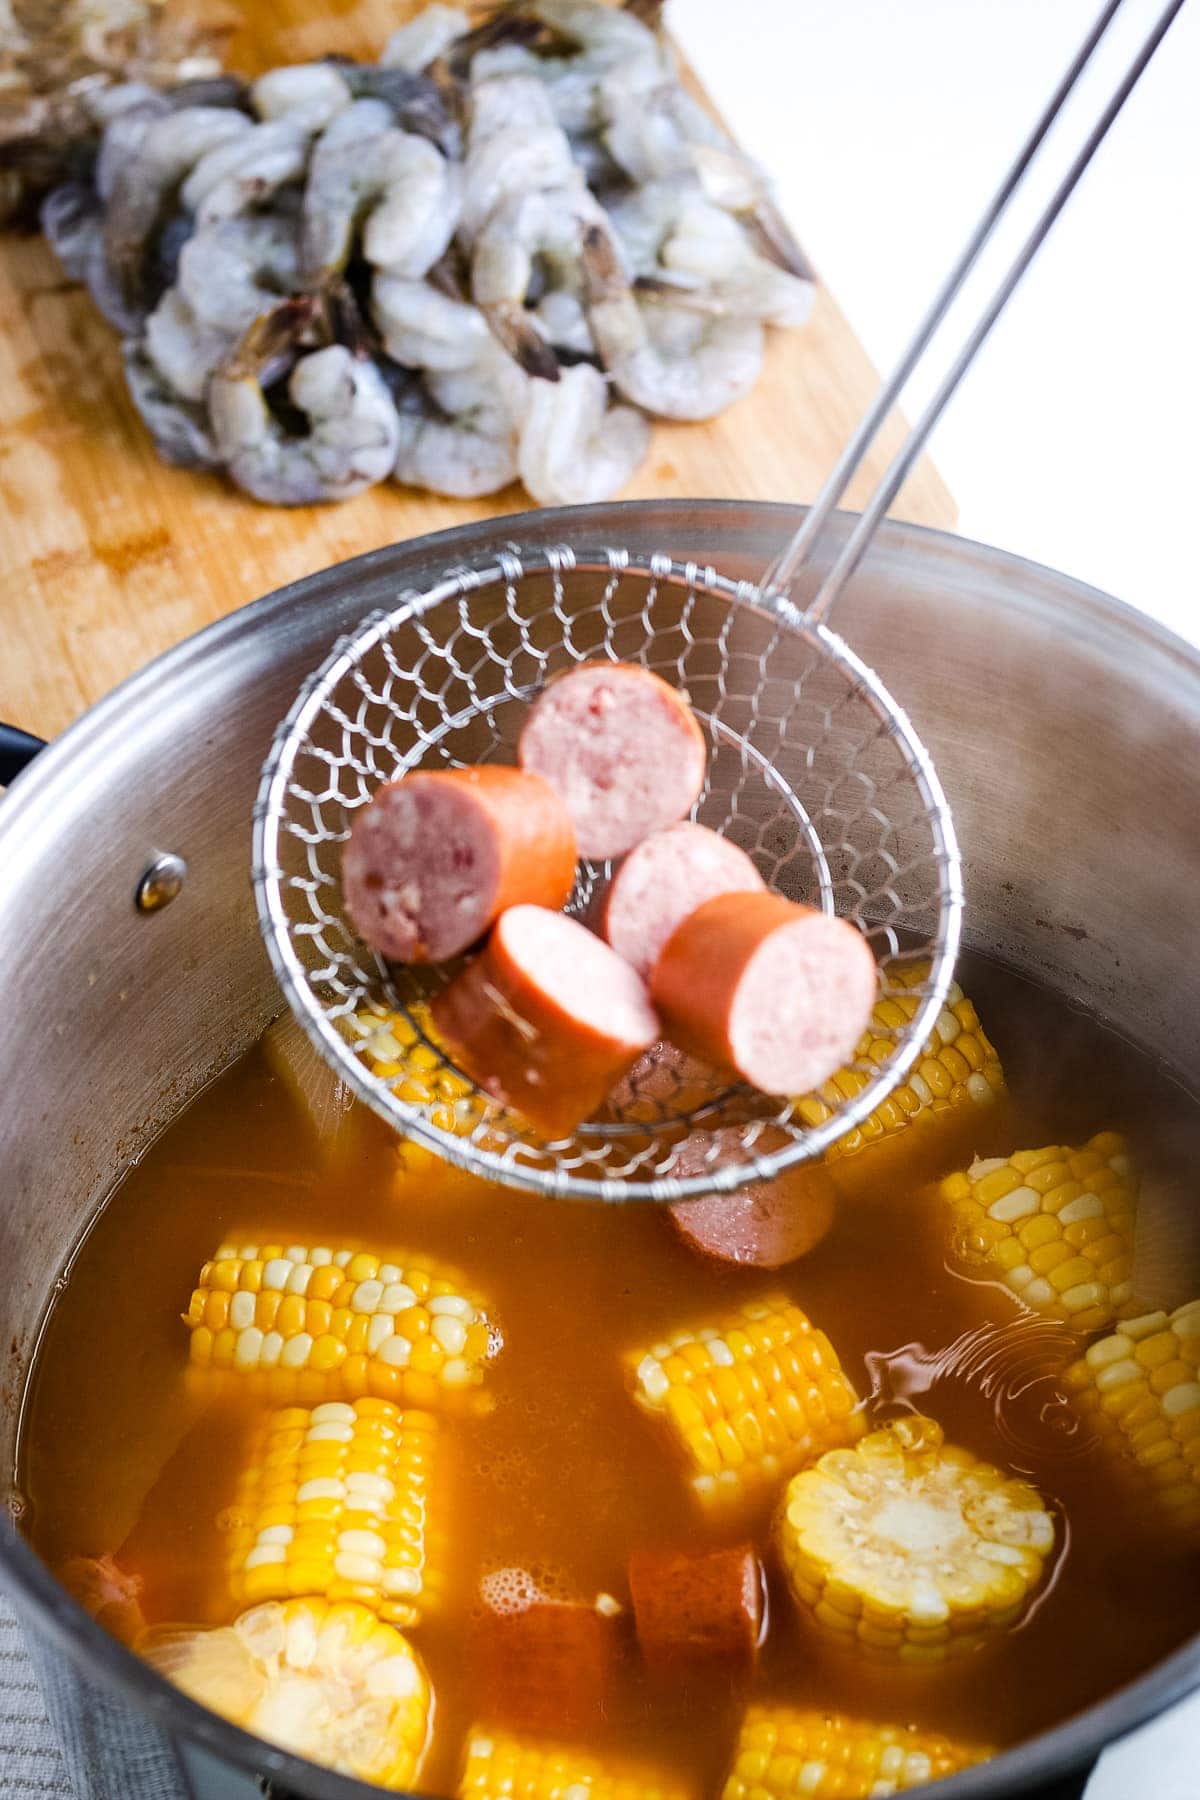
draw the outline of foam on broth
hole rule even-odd
[[[336,1178],[322,1174],[297,1104],[256,1050],[207,1090],[169,1129],[113,1195],[74,1261],[48,1321],[26,1401],[19,1469],[26,1531],[48,1563],[111,1551],[145,1582],[144,1607],[150,1622],[221,1620],[222,1548],[214,1520],[231,1495],[252,1411],[186,1398],[184,1309],[201,1265],[224,1238],[418,1250],[467,1271],[505,1331],[505,1350],[488,1375],[495,1411],[455,1429],[450,1580],[443,1612],[411,1633],[427,1662],[437,1699],[435,1740],[420,1783],[431,1792],[454,1792],[464,1732],[477,1716],[468,1638],[480,1577],[499,1568],[525,1568],[543,1589],[627,1595],[624,1568],[631,1549],[758,1539],[770,1567],[770,1629],[754,1681],[755,1695],[907,1722],[1002,1746],[1061,1719],[1141,1672],[1200,1624],[1200,1558],[1163,1551],[1153,1526],[1117,1503],[1054,1378],[1071,1345],[1057,1327],[1023,1325],[1005,1292],[949,1271],[938,1211],[918,1189],[928,1170],[889,1171],[838,1211],[832,1233],[805,1259],[772,1275],[711,1265],[686,1247],[657,1208],[547,1201],[446,1172],[398,1178],[395,1140],[364,1114],[352,1166]],[[626,1350],[766,1289],[783,1289],[829,1334],[860,1396],[874,1395],[882,1416],[919,1406],[941,1421],[948,1439],[1032,1477],[1059,1514],[1059,1543],[1050,1580],[1019,1627],[982,1653],[919,1673],[840,1660],[804,1629],[772,1564],[765,1511],[716,1524],[699,1513],[671,1447],[629,1401],[620,1366]],[[968,957],[960,978],[1002,1056],[1013,1099],[973,1123],[961,1160],[1121,1129],[1154,1188],[1200,1163],[1200,1108],[1149,1059],[1043,990],[982,959]],[[715,1794],[726,1769],[743,1694],[725,1678],[652,1681],[630,1653],[604,1727],[590,1741],[642,1752]],[[1200,1293],[1193,1243],[1170,1253],[1180,1285]]]

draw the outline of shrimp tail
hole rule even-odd
[[[316,348],[332,341],[329,300],[325,296],[301,295],[287,299],[254,321],[220,368],[219,375],[232,381],[261,378],[264,370],[284,357],[303,349]]]
[[[539,333],[520,304],[500,303],[482,308],[493,334],[526,374],[556,383],[560,377],[559,362],[554,350]]]
[[[599,224],[592,224],[584,230],[582,244],[582,263],[589,300],[592,305],[620,298],[628,291],[629,281],[613,236]]]

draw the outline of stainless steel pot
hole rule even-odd
[[[795,509],[762,505],[662,502],[523,516],[379,550],[257,602],[162,656],[89,713],[21,776],[0,808],[0,1126],[6,1172],[0,1211],[0,1340],[5,1358],[0,1453],[11,1471],[23,1384],[48,1299],[64,1262],[121,1170],[204,1082],[253,1039],[280,1006],[254,920],[248,877],[251,801],[272,730],[303,677],[361,614],[510,538],[526,545],[619,543],[711,562],[730,575],[753,577],[799,523]],[[845,602],[838,625],[910,710],[932,749],[954,809],[966,860],[968,937],[1083,1002],[1185,1074],[1200,1072],[1200,1013],[1191,979],[1200,848],[1192,775],[1200,749],[1200,653],[1115,601],[1066,577],[962,540],[912,527],[885,527]],[[267,1749],[184,1699],[90,1623],[13,1532],[0,1536],[0,1573],[35,1631],[111,1692],[226,1770],[212,1791],[232,1800],[247,1769],[312,1800],[363,1800],[369,1789]],[[946,1800],[1024,1793],[1073,1795],[1102,1747],[1200,1684],[1200,1635],[1139,1680],[1075,1720],[939,1787]],[[171,905],[145,912],[134,901],[144,874],[164,852],[186,859],[187,877]]]

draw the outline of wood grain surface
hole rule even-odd
[[[266,508],[231,490],[216,476],[161,465],[125,391],[117,340],[82,290],[67,284],[47,247],[37,238],[0,237],[0,718],[51,736],[147,659],[227,612],[309,572],[375,547],[485,516],[517,512],[529,504],[517,486],[481,502],[452,501],[386,484],[341,505],[291,510]],[[828,293],[821,290],[811,322],[798,331],[774,333],[763,375],[754,394],[708,425],[656,425],[650,456],[625,497],[689,496],[801,501],[810,500],[875,388],[877,377]],[[227,47],[229,64],[247,72],[332,52],[371,57],[413,5],[377,0],[245,0]],[[914,471],[896,509],[902,517],[942,527],[954,523],[953,501],[927,461]],[[883,466],[878,452],[851,489],[847,505],[859,505]],[[901,435],[897,419],[881,446],[889,454]]]

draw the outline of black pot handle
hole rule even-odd
[[[16,727],[0,722],[0,788],[9,785],[46,745],[46,741]]]

